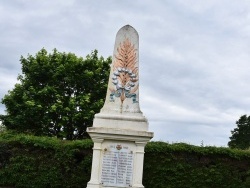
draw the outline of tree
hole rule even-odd
[[[75,139],[81,139],[87,137],[86,128],[92,125],[94,114],[98,112],[104,103],[108,81],[111,57],[107,58],[106,60],[102,57],[98,57],[97,49],[84,59],[72,53],[60,53],[55,48],[52,54],[48,54],[46,50],[42,48],[35,56],[29,55],[27,58],[21,57],[22,75],[18,76],[19,83],[16,84],[13,90],[9,91],[7,95],[2,99],[2,103],[6,105],[6,115],[0,115],[0,119],[7,129],[15,130],[19,132],[27,132],[36,135],[56,136],[60,138],[65,138],[70,140]]]
[[[5,130],[5,128],[2,124],[0,120],[0,132],[6,131]]]
[[[228,142],[228,146],[231,148],[248,149],[250,146],[250,116],[247,117],[247,115],[242,115],[238,121],[236,121],[237,127],[232,132],[231,130],[232,136],[230,137],[230,141]]]

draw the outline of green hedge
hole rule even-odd
[[[90,178],[92,158],[92,146],[93,144],[91,140],[77,141],[63,141],[55,138],[43,137],[38,137],[21,134],[16,135],[7,133],[2,133],[0,136],[0,186],[26,187],[33,188],[42,188],[53,187],[57,188],[67,187],[74,188],[85,187]]]
[[[145,187],[152,188],[225,188],[250,188],[250,151],[234,150],[228,148],[208,147],[202,147],[194,146],[183,143],[173,144],[169,144],[162,142],[151,142],[147,144],[144,163],[144,173],[143,180]]]
[[[90,178],[92,158],[92,150],[93,144],[91,140],[73,141],[65,141],[54,138],[42,137],[38,137],[22,134],[17,134],[5,132],[0,134],[0,187],[22,187],[35,188],[56,187],[81,188],[86,186]],[[143,183],[146,188],[196,188],[221,188],[225,187],[230,188],[250,188],[250,151],[234,150],[228,148],[206,147],[202,147],[194,146],[182,143],[176,144],[170,144],[162,142],[149,142],[145,149],[145,157]]]

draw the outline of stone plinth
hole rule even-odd
[[[126,25],[119,30],[117,34],[116,39],[107,92],[105,103],[99,114],[96,114],[93,123],[93,127],[89,127],[87,131],[94,142],[91,178],[86,188],[107,188],[122,187],[143,188],[142,181],[143,170],[144,150],[146,143],[153,137],[153,133],[148,131],[148,122],[140,110],[139,105],[139,58],[138,54],[139,48],[139,39],[138,34],[134,28],[128,25]]]
[[[101,114],[96,114],[94,119],[93,126],[94,127],[106,127],[114,129],[126,129],[138,131],[147,131],[148,129],[148,123],[147,119],[143,116],[132,116],[121,114],[109,114],[99,113]]]
[[[94,142],[92,168],[91,180],[88,184],[88,188],[93,187],[93,188],[110,187],[126,187],[141,188],[143,187],[142,182],[143,165],[144,153],[144,148],[147,142],[153,137],[153,133],[149,132],[126,130],[116,129],[97,127],[88,127],[88,132]],[[107,161],[107,154],[116,154],[117,161],[111,159]],[[119,159],[125,161],[125,167],[122,168],[120,172],[118,171],[119,167]],[[105,165],[106,163],[116,163],[113,168],[108,169]],[[127,157],[129,154],[130,160],[124,159],[118,155],[123,152]],[[119,178],[121,172],[124,179],[125,184],[120,183]],[[110,177],[110,174],[113,169],[114,176]],[[129,178],[127,171],[132,167],[131,171],[129,171]],[[107,169],[110,170],[107,173]]]

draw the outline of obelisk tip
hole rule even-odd
[[[111,67],[110,75],[105,103],[102,111],[113,111],[114,113],[118,113],[122,114],[127,113],[141,113],[139,107],[139,55],[138,57],[139,51],[139,39],[137,31],[133,27],[129,25],[124,25],[118,32],[116,36],[114,51],[113,56],[113,61]]]
[[[136,32],[135,28],[128,24],[120,28],[118,32],[116,33],[119,34],[121,32],[127,31],[125,32],[131,32],[131,30],[134,34],[135,32],[137,36],[139,36],[137,30]]]

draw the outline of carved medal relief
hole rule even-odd
[[[135,49],[135,45],[131,43],[131,41],[127,38],[122,42],[120,43],[114,56],[114,60],[112,70],[113,68],[113,74],[111,75],[112,81],[112,85],[109,89],[111,93],[110,94],[110,102],[115,102],[118,98],[121,102],[122,105],[124,101],[129,99],[134,103],[138,103],[137,95],[136,92],[138,89],[139,85],[138,81],[139,79],[139,75],[137,63],[137,49]]]

